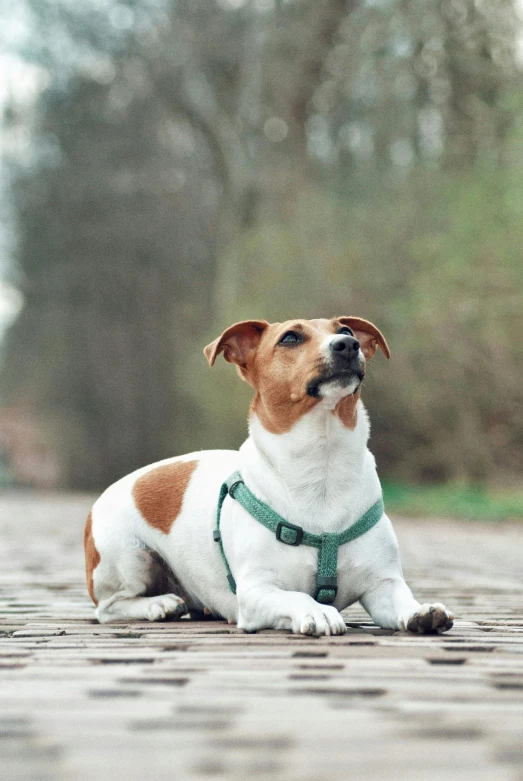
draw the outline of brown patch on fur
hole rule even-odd
[[[350,430],[354,430],[357,423],[357,406],[360,396],[360,387],[354,394],[342,398],[333,411],[333,414],[337,415],[343,425]]]
[[[247,379],[256,390],[256,395],[251,406],[251,412],[255,412],[266,431],[276,434],[282,434],[290,430],[303,416],[309,412],[321,401],[321,397],[314,397],[307,394],[307,383],[316,377],[323,367],[323,360],[319,353],[319,346],[325,338],[335,332],[331,320],[298,320],[272,324],[265,332],[261,340]],[[285,348],[278,344],[279,339],[289,330],[303,334],[305,341],[297,347]]]
[[[198,464],[197,460],[191,461],[178,461],[154,468],[141,476],[135,482],[132,493],[137,508],[147,523],[165,534],[169,533],[173,523],[180,513],[186,489],[194,471]]]
[[[257,393],[251,405],[251,412],[255,413],[266,430],[274,434],[281,434],[290,430],[298,420],[320,402],[320,398],[305,396],[289,403],[289,399],[284,388],[274,387],[269,399]]]
[[[325,358],[321,354],[320,347],[328,336],[334,336],[344,324],[351,326],[356,337],[360,342],[363,355],[368,361],[374,354],[379,345],[386,356],[390,356],[389,348],[382,334],[373,324],[360,318],[342,317],[332,319],[298,320],[269,324],[264,321],[246,321],[234,324],[204,350],[211,367],[219,353],[223,351],[226,360],[236,364],[240,375],[257,391],[250,410],[256,413],[265,429],[278,435],[289,431],[300,418],[314,408],[322,399],[307,393],[308,384],[322,374],[325,367]],[[348,428],[354,427],[356,421],[355,402],[352,396],[346,401],[342,400],[337,408],[340,419]],[[281,337],[289,330],[301,333],[304,340],[295,346],[286,347],[278,343]]]
[[[94,595],[93,582],[93,575],[94,571],[100,562],[100,554],[96,548],[92,533],[92,513],[89,511],[84,532],[84,545],[86,564],[86,577],[88,593],[95,604],[99,604],[98,603]]]

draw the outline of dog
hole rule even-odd
[[[356,316],[330,319],[294,320],[276,324],[254,319],[233,324],[203,350],[211,367],[220,353],[256,391],[249,412],[249,436],[238,451],[218,450],[196,452],[162,461],[140,469],[116,482],[96,501],[88,517],[84,535],[87,583],[99,622],[177,619],[188,612],[224,618],[248,633],[269,628],[316,636],[343,634],[347,629],[340,612],[358,600],[379,627],[421,633],[446,631],[452,627],[454,617],[440,602],[418,604],[403,577],[396,536],[383,507],[374,457],[368,449],[369,419],[359,395],[367,364],[379,347],[388,359],[391,355],[385,338],[375,325]]]

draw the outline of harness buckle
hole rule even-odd
[[[337,578],[336,576],[331,577],[318,575],[316,580],[317,586],[315,593],[313,597],[316,601],[322,604],[331,604],[335,599],[338,591]]]
[[[284,521],[280,521],[277,526],[276,531],[276,539],[287,545],[295,546],[299,546],[303,540],[304,530],[299,526]],[[289,538],[289,533],[295,536]],[[281,535],[284,534],[286,538]]]

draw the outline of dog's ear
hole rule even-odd
[[[353,317],[337,317],[336,321],[351,328],[360,343],[361,349],[366,359],[369,360],[375,353],[378,345],[387,358],[390,359],[390,349],[384,337],[377,327],[370,322],[361,318]]]
[[[216,358],[222,351],[226,362],[235,363],[240,369],[246,369],[249,361],[257,347],[265,329],[270,325],[266,321],[250,320],[236,323],[224,331],[222,335],[204,348],[204,353],[211,367],[214,363]]]

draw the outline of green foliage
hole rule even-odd
[[[222,258],[216,334],[231,322],[252,316],[270,319],[356,314],[372,320],[386,333],[394,356],[388,366],[379,356],[372,362],[364,393],[373,424],[372,445],[383,473],[406,481],[489,480],[507,471],[515,476],[520,466],[523,437],[521,372],[522,344],[518,338],[523,312],[523,267],[520,262],[523,231],[520,211],[523,200],[523,179],[500,170],[453,173],[420,169],[400,183],[343,202],[318,187],[302,193],[284,219],[269,221],[245,231]],[[227,420],[237,430],[235,410],[235,381],[232,377]],[[214,406],[218,430],[225,429],[220,407]],[[241,259],[242,274],[236,273]]]
[[[498,491],[481,486],[464,486],[452,483],[435,486],[411,485],[387,481],[382,484],[386,511],[393,514],[420,517],[450,518],[477,521],[494,521],[523,520],[523,491],[510,490]]]

